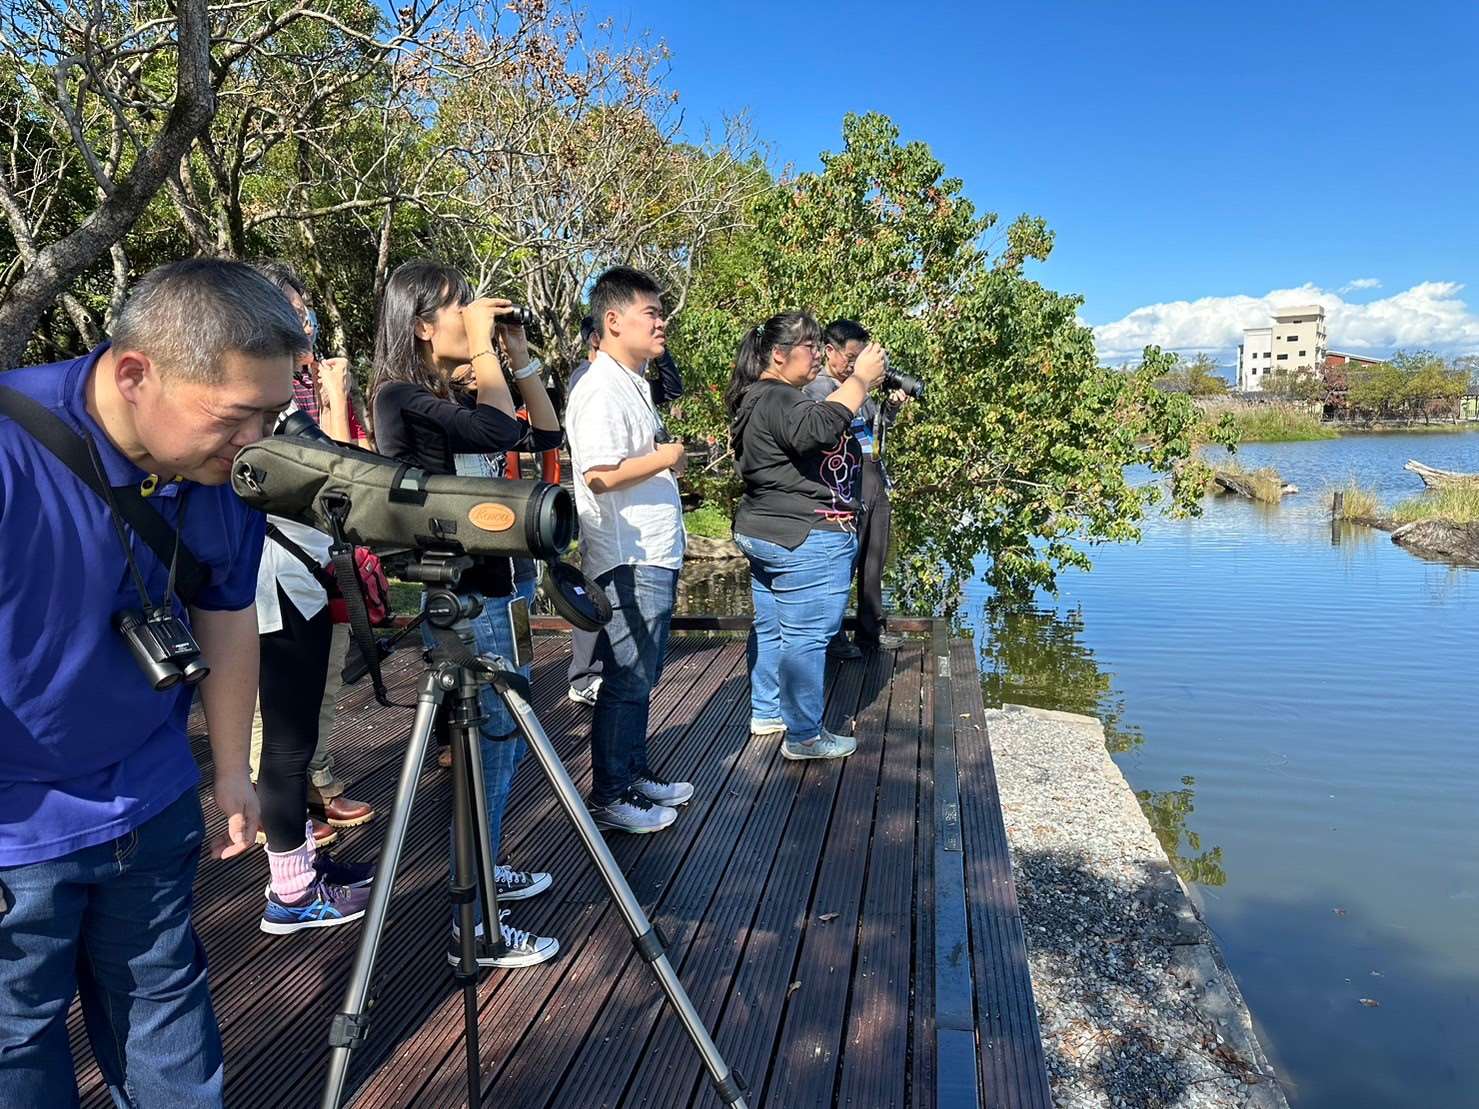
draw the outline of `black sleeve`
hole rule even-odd
[[[440,398],[424,388],[406,383],[393,383],[383,388],[375,406],[399,406],[404,414],[434,424],[445,433],[448,449],[455,453],[479,453],[520,449],[540,449],[522,447],[529,429],[526,423],[491,406],[479,404],[466,406],[453,400]]]
[[[775,431],[776,438],[784,446],[801,455],[811,454],[833,447],[850,427],[853,417],[852,411],[839,402],[829,400],[818,402],[798,393],[793,401],[782,410]]]
[[[527,445],[520,446],[520,450],[536,453],[551,450],[557,450],[563,446],[565,438],[563,429],[546,430],[537,428],[525,423]]]
[[[658,373],[657,379],[648,379],[654,407],[660,407],[669,404],[683,395],[684,387],[681,371],[672,356],[666,351],[653,361]]]

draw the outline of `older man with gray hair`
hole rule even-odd
[[[266,525],[226,485],[233,459],[292,399],[292,371],[306,345],[302,325],[283,295],[249,265],[205,258],[164,266],[142,279],[114,322],[111,341],[77,359],[0,374],[0,686],[0,1106],[77,1103],[66,1016],[73,997],[79,994],[94,1055],[118,1105],[188,1107],[222,1105],[222,1051],[207,986],[204,952],[190,922],[193,877],[204,835],[196,766],[185,734],[192,686],[160,687],[160,671],[123,632],[130,611],[160,623],[164,654],[193,637],[209,673],[199,685],[213,754],[214,802],[227,824],[212,853],[226,858],[249,850],[257,830],[258,806],[247,771],[248,736],[257,684],[256,572]]]

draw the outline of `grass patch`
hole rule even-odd
[[[419,612],[423,586],[418,583],[409,583],[390,578],[389,582],[391,611],[396,614],[414,616]]]
[[[1339,438],[1339,431],[1321,422],[1318,415],[1299,405],[1274,403],[1264,404],[1244,404],[1233,401],[1220,401],[1203,404],[1204,421],[1209,425],[1225,414],[1230,415],[1236,425],[1239,442],[1272,442],[1325,440]]]
[[[1418,520],[1443,519],[1462,524],[1479,522],[1479,487],[1464,486],[1430,491],[1400,503],[1393,509],[1392,518],[1400,524],[1410,523]]]
[[[1379,517],[1382,513],[1381,505],[1375,493],[1360,486],[1354,479],[1351,479],[1334,491],[1343,494],[1342,508],[1339,519],[1373,519]]]
[[[706,503],[685,514],[683,518],[685,528],[689,534],[717,540],[728,540],[732,538],[731,522],[729,514],[717,505]]]

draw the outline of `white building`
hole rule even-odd
[[[1271,366],[1273,328],[1269,327],[1244,329],[1244,341],[1239,347],[1237,387],[1240,391],[1256,391],[1261,388],[1260,375],[1268,373]]]
[[[1246,391],[1261,391],[1264,377],[1273,372],[1318,372],[1324,363],[1328,347],[1324,308],[1320,304],[1279,309],[1272,314],[1272,327],[1244,329],[1244,342],[1239,346],[1238,389]]]

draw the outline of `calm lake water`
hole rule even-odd
[[[1152,520],[1141,544],[1095,549],[1093,572],[1064,575],[1060,595],[1028,608],[1004,609],[983,585],[971,592],[963,619],[975,632],[988,699],[1092,712],[1106,719],[1120,765],[1136,790],[1149,791],[1164,840],[1180,835],[1177,850],[1253,1012],[1264,1043],[1298,1109],[1479,1106],[1479,688],[1479,575],[1419,559],[1365,528],[1331,532],[1328,489],[1353,475],[1391,504],[1422,489],[1400,466],[1410,457],[1444,468],[1479,471],[1479,433],[1364,435],[1317,443],[1250,445],[1238,452],[1246,467],[1272,465],[1302,490],[1277,508],[1217,497],[1199,520]]]

